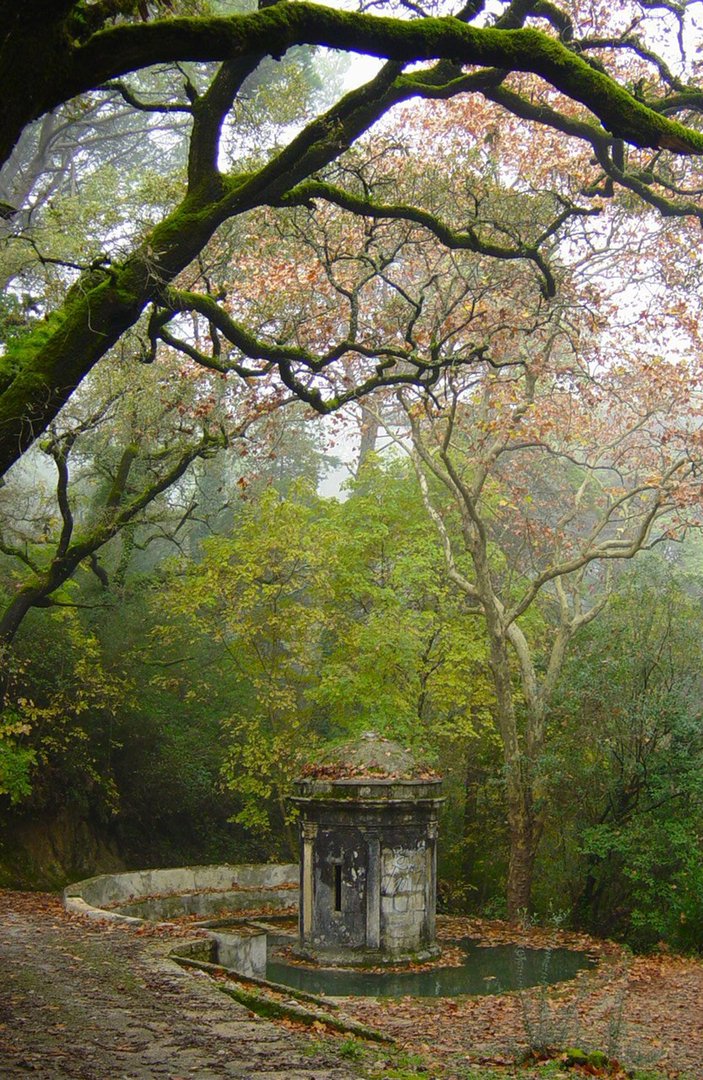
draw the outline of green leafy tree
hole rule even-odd
[[[0,796],[7,796],[13,805],[31,793],[31,771],[36,762],[36,751],[27,745],[24,737],[30,734],[31,726],[24,712],[25,701],[18,693],[14,709],[5,708],[0,715]],[[5,683],[17,684],[19,675],[17,662],[0,652],[0,660],[3,666]]]
[[[451,588],[447,585],[432,523],[423,514],[407,462],[393,457],[386,461],[371,456],[350,486],[344,502],[329,505],[328,515],[332,526],[329,552],[332,569],[328,596],[330,636],[315,698],[344,732],[371,729],[426,748],[441,736],[460,735],[461,719],[485,706],[489,692],[481,671],[486,645],[474,620],[455,604]]]
[[[35,471],[16,475],[0,492],[4,520],[0,530],[0,552],[5,557],[12,582],[11,593],[0,614],[0,642],[9,646],[30,609],[80,602],[64,588],[82,567],[92,572],[105,590],[111,581],[100,557],[115,538],[127,540],[121,555],[128,559],[136,525],[142,527],[142,540],[146,542],[150,514],[153,522],[152,539],[168,516],[167,502],[193,462],[211,456],[242,434],[247,425],[217,409],[216,388],[206,397],[194,396],[186,374],[168,363],[149,368],[138,382],[128,382],[124,371],[110,377],[108,387],[100,384],[64,412],[40,447],[55,471],[55,488],[48,488],[49,471],[35,458]],[[118,556],[114,571],[119,578],[124,572]]]
[[[319,599],[326,591],[329,572],[324,521],[320,519],[317,499],[308,488],[306,496],[287,500],[271,487],[258,498],[244,504],[232,535],[203,541],[203,557],[171,584],[168,607],[194,633],[207,633],[240,684],[240,710],[222,717],[227,748],[223,771],[225,781],[243,801],[236,820],[266,836],[283,827],[290,851],[295,849],[286,799],[303,751],[315,737],[307,691],[315,679],[320,660],[319,644],[327,619]]]
[[[129,704],[134,687],[125,672],[103,663],[100,641],[92,628],[82,624],[78,611],[66,608],[57,612],[45,627],[41,639],[30,633],[24,634],[12,659],[12,690],[0,715],[0,722],[10,737],[9,753],[14,752],[15,788],[6,792],[14,802],[21,797],[31,811],[54,812],[70,804],[105,821],[118,810],[119,798],[113,774],[113,760],[117,741],[115,732],[121,710]]]
[[[443,776],[447,802],[443,811],[441,856],[442,902],[465,910],[467,903],[492,894],[499,887],[500,853],[506,847],[499,787],[492,779],[501,770],[499,746],[492,723],[494,693],[487,668],[487,644],[482,626],[447,581],[435,530],[418,499],[415,478],[406,459],[386,453],[383,457],[369,456],[349,488],[346,500],[332,510],[336,546],[328,553],[334,565],[328,602],[330,628],[318,684],[312,695],[322,715],[329,717],[329,735],[356,734],[371,728],[431,755]]]
[[[481,668],[484,646],[473,619],[452,604],[433,534],[415,497],[412,477],[402,461],[383,466],[371,458],[343,502],[320,498],[298,482],[285,497],[273,488],[249,495],[234,518],[231,535],[203,541],[201,559],[175,569],[158,603],[169,612],[158,639],[187,654],[209,642],[211,680],[226,680],[238,708],[220,699],[224,783],[241,805],[234,818],[268,843],[290,819],[286,799],[293,779],[317,744],[372,728],[433,751],[439,762],[449,765],[460,801],[464,800],[465,762],[471,759],[478,737],[476,728],[487,715],[491,695]],[[460,814],[454,830],[460,847],[463,824]]]
[[[557,860],[573,899],[576,917],[596,932],[624,936],[636,946],[650,947],[662,939],[677,947],[700,948],[703,912],[700,901],[701,829],[703,822],[703,743],[700,720],[703,699],[701,686],[700,581],[697,574],[684,572],[676,562],[651,554],[624,576],[602,617],[579,636],[579,647],[567,665],[555,708],[559,734],[553,749],[554,783],[560,826],[547,838],[545,857],[554,859],[554,851],[566,851],[568,862]],[[559,788],[579,791],[577,815],[559,793]],[[550,887],[558,890],[561,884],[545,874]]]
[[[146,571],[129,570],[120,603],[99,613],[99,633],[105,665],[128,671],[135,691],[123,704],[116,719],[115,736],[118,745],[113,756],[113,771],[121,802],[111,832],[127,865],[181,865],[185,863],[257,861],[263,853],[245,832],[228,821],[240,808],[241,803],[220,784],[224,752],[221,728],[222,717],[240,701],[241,689],[236,677],[227,666],[217,662],[217,651],[207,634],[190,641],[165,619],[164,598],[170,585],[162,562]]]

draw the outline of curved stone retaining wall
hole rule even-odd
[[[263,907],[284,908],[298,903],[299,872],[296,864],[226,864],[214,866],[201,866],[147,870],[97,876],[69,885],[63,892],[64,905],[67,909],[94,917],[134,921],[155,921],[191,914],[201,915],[206,918],[225,910],[245,912]]]

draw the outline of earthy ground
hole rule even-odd
[[[163,957],[169,943],[157,937],[138,935],[135,931],[68,916],[55,896],[0,891],[0,1077],[4,1080],[19,1078],[95,1080],[202,1080],[346,1080],[359,1074],[307,1036],[260,1019],[221,993],[205,976],[185,972]]]
[[[400,1044],[422,1050],[433,1061],[438,1075],[459,1073],[462,1062],[502,1067],[528,1054],[531,1047],[579,1047],[585,1050],[600,1050],[642,1076],[703,1080],[703,961],[664,955],[635,958],[611,943],[599,943],[585,936],[538,929],[520,932],[519,941],[526,945],[581,948],[599,955],[599,965],[571,981],[549,989],[542,987],[511,994],[453,999],[389,999],[382,1005],[358,998],[346,1012],[395,1036]],[[472,936],[492,945],[516,940],[514,931],[503,924],[458,919],[443,927],[449,937]]]
[[[397,1037],[401,1053],[360,1048],[345,1036],[327,1037],[323,1031],[304,1032],[292,1024],[271,1024],[229,999],[204,974],[180,971],[165,955],[173,943],[160,933],[147,933],[67,915],[55,896],[0,891],[0,1076],[2,1080],[72,1078],[79,1080],[214,1080],[349,1080],[355,1078],[449,1080],[558,1075],[553,1069],[513,1070],[510,1064],[530,1043],[604,1050],[630,1067],[646,1068],[647,1075],[703,1080],[703,963],[666,956],[633,959],[607,947],[597,969],[547,994],[538,990],[509,995],[428,1002],[407,999],[382,1001],[357,1000],[344,1011]],[[586,944],[585,940],[533,931],[525,943]],[[473,924],[490,941],[505,939],[506,931],[496,924]],[[468,924],[448,928],[453,934]]]

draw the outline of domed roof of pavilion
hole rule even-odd
[[[439,779],[438,773],[425,762],[418,760],[408,748],[395,741],[383,737],[371,730],[357,738],[337,745],[326,751],[302,770],[301,777],[305,779],[334,781],[339,780],[433,781]]]

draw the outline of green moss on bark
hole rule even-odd
[[[124,73],[144,64],[179,59],[224,59],[255,53],[281,55],[290,47],[303,44],[324,45],[401,61],[445,58],[466,65],[486,65],[538,74],[565,94],[590,108],[607,130],[637,145],[668,148],[683,153],[703,153],[703,136],[675,121],[662,116],[636,99],[613,78],[597,70],[555,38],[534,28],[505,29],[471,26],[452,17],[426,18],[408,21],[332,9],[302,2],[294,4],[278,4],[254,13],[223,18],[175,18],[144,25],[119,26],[96,35],[76,55],[88,72],[93,66],[101,79]]]

